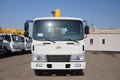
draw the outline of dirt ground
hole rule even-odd
[[[45,75],[37,76],[35,75],[33,70],[31,70],[30,65],[31,57],[31,53],[18,55],[14,55],[5,57],[4,56],[0,56],[0,80],[120,80],[120,52],[108,52],[92,51],[87,51],[86,54],[87,68],[84,70],[82,76],[81,74],[75,75],[71,74],[71,72],[66,73],[63,71],[57,71],[53,73],[54,74],[47,76],[49,75]],[[66,74],[63,74],[64,73]]]

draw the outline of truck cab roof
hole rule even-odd
[[[79,18],[69,17],[43,17],[39,18],[36,18],[32,21],[41,20],[75,20],[82,21],[83,23],[83,19]]]

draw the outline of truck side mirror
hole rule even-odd
[[[29,31],[28,33],[29,28],[29,24],[27,20],[24,25],[24,31],[25,29],[24,36],[27,37],[29,36]]]
[[[89,34],[89,26],[85,26],[85,34]]]
[[[33,23],[33,20],[27,20],[24,25],[24,31],[25,29],[24,35],[25,37],[29,37],[29,23]]]
[[[24,30],[27,31],[29,30],[29,23],[26,21],[24,25]]]
[[[25,37],[29,37],[29,32],[27,31],[25,31],[24,35]]]

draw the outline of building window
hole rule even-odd
[[[105,39],[102,39],[102,44],[105,44]]]
[[[93,39],[90,39],[90,45],[93,45]]]

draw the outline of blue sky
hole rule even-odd
[[[14,28],[23,29],[24,24],[26,20],[31,19],[33,19],[37,17],[45,17],[52,16],[51,11],[55,10],[56,8],[60,8],[61,10],[61,14],[62,16],[75,17],[82,18],[88,21],[89,26],[91,26],[93,23],[95,27],[101,28],[105,27],[112,28],[120,28],[120,0],[0,0],[0,27],[9,27]]]

